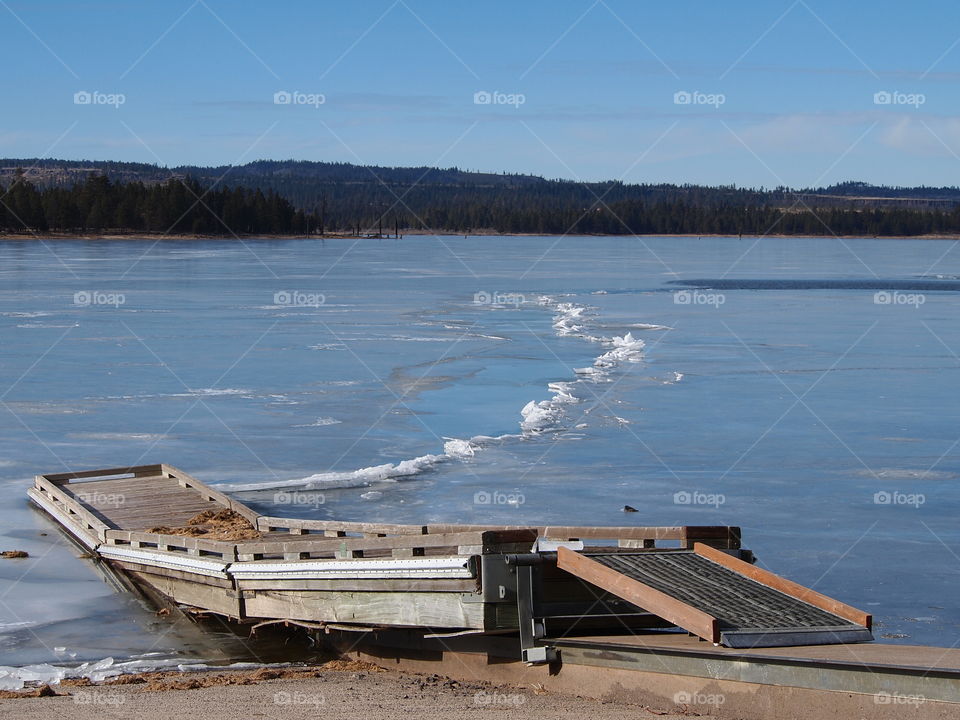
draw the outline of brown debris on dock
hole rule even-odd
[[[224,509],[219,511],[207,510],[202,512],[189,519],[186,525],[179,527],[158,526],[150,528],[148,532],[152,533],[194,537],[202,537],[207,539],[229,541],[259,539],[263,535],[244,517],[231,509]]]

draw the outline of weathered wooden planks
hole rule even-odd
[[[259,516],[250,509],[211,489],[182,472],[165,466],[141,466],[127,469],[112,469],[102,473],[95,471],[76,473],[65,473],[38,478],[38,487],[44,486],[55,492],[72,511],[89,513],[107,528],[143,531],[156,526],[176,527],[184,525],[194,516],[208,509],[231,509],[243,515],[254,524]],[[117,477],[102,477],[113,474]]]
[[[417,593],[416,602],[411,602],[407,594],[395,592],[323,592],[267,590],[245,592],[243,600],[247,617],[255,618],[287,618],[307,621],[436,628],[486,629],[484,603],[464,601],[472,599],[470,595],[453,592],[435,593]]]
[[[348,533],[365,536],[413,535],[426,534],[428,527],[421,525],[406,525],[374,523],[316,520],[261,516],[257,519],[257,528],[263,531],[269,531],[287,530],[290,534],[323,533],[333,537],[344,536]]]
[[[148,572],[138,569],[122,568],[136,580],[157,590],[164,595],[173,599],[178,603],[239,619],[244,617],[243,601],[232,591],[225,588],[200,582],[178,578],[152,570]]]

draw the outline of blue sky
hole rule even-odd
[[[960,7],[956,3],[834,2],[627,2],[623,0],[533,0],[475,3],[426,0],[339,2],[180,0],[157,2],[57,2],[1,0],[0,14],[6,71],[0,77],[5,105],[0,126],[0,155],[224,165],[264,158],[339,161],[387,165],[434,165],[590,180],[614,178],[637,182],[812,186],[851,179],[898,185],[960,185]],[[274,94],[299,92],[289,104],[275,104]],[[84,92],[92,102],[77,105],[74,94]]]

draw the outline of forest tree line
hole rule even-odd
[[[316,221],[273,190],[263,191],[239,187],[205,188],[198,181],[188,178],[147,185],[141,182],[114,183],[105,175],[91,174],[87,179],[70,187],[51,187],[40,189],[21,178],[14,179],[7,188],[0,186],[0,227],[9,232],[135,232],[203,235],[310,234],[316,226]]]
[[[943,208],[871,207],[808,207],[802,203],[774,202],[770,192],[663,185],[663,193],[638,196],[621,183],[597,183],[590,186],[522,181],[475,185],[443,183],[354,183],[327,181],[305,196],[302,184],[293,198],[286,196],[282,182],[267,183],[275,187],[229,186],[189,177],[150,183],[139,181],[117,182],[97,172],[70,186],[56,185],[37,187],[18,172],[6,186],[0,183],[0,229],[8,233],[103,233],[107,232],[218,235],[307,235],[319,233],[377,234],[411,230],[468,233],[490,232],[552,234],[748,234],[899,236],[960,233],[960,205]]]

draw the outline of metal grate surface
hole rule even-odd
[[[861,628],[856,624],[752,580],[693,552],[677,552],[624,554],[620,553],[584,554],[599,563],[686,603],[717,618],[722,630],[750,629],[765,630],[843,628]]]

